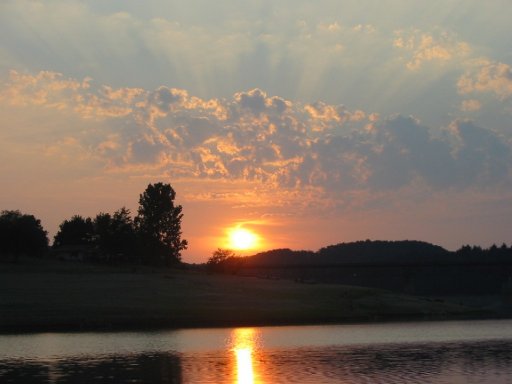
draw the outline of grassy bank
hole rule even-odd
[[[0,332],[25,331],[44,331],[106,329],[144,329],[155,328],[294,324],[335,323],[339,322],[466,317],[472,314],[468,308],[459,305],[395,294],[373,289],[321,284],[300,284],[284,280],[269,280],[249,277],[201,274],[187,271],[100,267],[77,264],[39,260],[35,263],[24,261],[18,264],[0,265]]]

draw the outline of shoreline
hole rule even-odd
[[[510,320],[512,317],[508,316],[481,317],[479,316],[466,316],[464,317],[434,317],[402,318],[402,317],[382,319],[348,319],[345,321],[329,321],[309,322],[305,323],[301,322],[292,322],[256,323],[220,323],[216,324],[212,323],[207,324],[205,323],[173,325],[161,323],[140,327],[123,324],[115,326],[102,326],[102,325],[87,327],[63,326],[51,326],[42,328],[38,327],[27,327],[19,328],[15,326],[0,330],[0,336],[37,334],[46,333],[131,333],[139,332],[144,333],[186,330],[203,329],[242,328],[286,327],[299,326],[319,326],[373,324],[400,323],[419,322],[442,322],[465,321],[479,321]]]
[[[356,317],[347,317],[340,319],[319,318],[315,320],[304,320],[277,319],[257,321],[248,320],[244,321],[227,321],[223,320],[215,321],[190,320],[182,321],[176,321],[176,319],[159,319],[151,321],[145,320],[145,324],[141,325],[138,319],[114,323],[110,322],[106,323],[96,319],[90,319],[85,323],[76,323],[72,322],[66,323],[37,325],[36,323],[19,325],[9,324],[0,326],[0,335],[51,333],[104,333],[111,332],[116,333],[121,332],[153,332],[200,329],[270,327],[340,325],[371,324],[422,322],[480,321],[504,320],[512,319],[510,315],[492,313],[474,310],[474,313],[469,313],[458,315],[427,315],[407,316],[379,315]]]
[[[136,271],[110,267],[62,263],[50,260],[39,265],[0,265],[0,334],[40,333],[45,332],[108,332],[174,330],[179,329],[343,324],[418,321],[478,320],[511,318],[511,312],[495,308],[473,307],[439,299],[412,296],[370,288],[329,284],[302,284],[287,280],[272,280],[232,275],[220,275],[168,269],[154,270],[141,269]]]

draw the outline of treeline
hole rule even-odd
[[[325,283],[378,288],[410,294],[440,296],[486,296],[500,295],[509,299],[512,288],[512,247],[505,244],[499,246],[493,245],[487,249],[476,246],[464,246],[453,252],[429,243],[417,241],[373,241],[367,240],[333,245],[323,248],[316,252],[308,251],[296,251],[289,249],[276,249],[264,252],[248,257],[238,257],[231,252],[220,249],[215,252],[206,265],[207,270],[215,273],[236,274],[271,279],[286,279],[307,284]]]
[[[47,232],[42,228],[40,220],[31,215],[23,214],[19,211],[2,211],[0,218],[0,260],[15,261],[21,256],[39,256],[47,255],[63,259],[77,259],[96,262],[159,265],[174,265],[181,262],[181,252],[187,248],[187,241],[182,238],[181,223],[183,215],[181,206],[174,203],[176,193],[170,184],[157,183],[150,184],[140,196],[137,214],[133,219],[129,210],[123,207],[111,214],[100,212],[93,218],[75,215],[61,223],[50,250]]]
[[[512,244],[509,248],[504,242],[500,247],[494,244],[490,247],[486,249],[479,246],[475,246],[465,245],[455,252],[454,257],[458,260],[465,260],[468,262],[474,261],[475,262],[482,260],[495,261],[499,261],[512,260]]]
[[[465,245],[453,252],[439,246],[427,242],[406,240],[402,241],[377,241],[365,240],[338,244],[325,247],[316,252],[308,251],[293,251],[289,249],[280,249],[259,253],[247,259],[247,266],[280,265],[342,265],[375,264],[453,264],[475,262],[491,262],[512,261],[512,244],[509,248],[505,243],[500,246],[494,245],[486,249],[479,246],[473,246]]]
[[[327,246],[316,252],[304,250],[297,251],[286,248],[267,251],[243,258],[236,257],[232,251],[220,249],[214,252],[207,264],[210,270],[224,272],[233,273],[243,268],[294,267],[364,266],[391,265],[436,265],[480,263],[485,264],[507,262],[512,263],[512,244],[509,248],[505,243],[500,246],[494,245],[486,249],[478,246],[465,245],[455,252],[448,251],[442,247],[421,241],[378,241],[364,240]]]

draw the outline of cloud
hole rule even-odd
[[[176,89],[174,88],[170,89],[166,87],[162,86],[150,94],[149,103],[154,106],[160,111],[165,114],[171,111],[175,105],[179,106],[183,106],[185,101],[188,99],[188,93],[184,90]]]
[[[460,106],[461,111],[470,112],[481,110],[482,104],[479,100],[473,99],[467,99],[469,100],[464,100],[461,104],[461,108]]]
[[[495,95],[498,99],[503,100],[508,99],[512,94],[512,68],[510,65],[500,62],[493,62],[485,59],[475,66],[473,70],[469,71],[460,77],[458,83],[458,90],[460,94],[483,93],[490,93]]]
[[[278,97],[274,97],[268,98],[265,92],[264,92],[259,89],[254,89],[248,92],[242,92],[234,94],[234,99],[240,108],[251,111],[255,115],[259,115],[264,112],[271,113],[282,114],[291,106],[290,102]]]
[[[463,58],[469,54],[471,50],[468,43],[459,41],[453,36],[446,32],[426,33],[419,30],[413,30],[412,32],[400,31],[396,31],[396,36],[393,42],[394,47],[403,50],[409,54],[406,65],[409,70],[418,70],[426,62],[434,61],[441,62],[447,62],[451,60]]]
[[[72,79],[65,79],[62,74],[48,71],[41,71],[35,76],[28,74],[22,74],[16,71],[12,70],[9,75],[9,81],[4,88],[0,96],[3,101],[15,106],[36,105],[42,105],[55,108],[64,108],[68,106],[67,99],[73,99],[79,89],[85,89],[89,88],[88,79],[86,79],[82,82]]]
[[[41,71],[35,75],[22,73],[11,69],[9,79],[0,91],[0,100],[10,105],[15,106],[40,105],[49,108],[54,108],[64,110],[73,110],[83,117],[122,117],[130,114],[138,98],[146,92],[139,88],[124,88],[114,89],[108,86],[91,87],[92,79],[87,77],[82,80],[67,78],[61,73],[49,71]]]
[[[456,184],[464,186],[478,185],[489,186],[502,182],[510,182],[512,154],[510,143],[505,140],[493,132],[482,128],[469,121],[456,121],[450,126],[450,130],[453,136],[457,141],[454,147],[453,157],[455,161],[456,171]]]
[[[378,78],[380,73],[376,63],[388,63],[395,58],[389,51],[389,35],[373,23],[363,23],[357,18],[353,20],[345,15],[335,17],[326,10],[333,6],[331,1],[323,1],[328,7],[317,6],[314,13],[322,12],[325,17],[318,17],[309,12],[307,3],[288,2],[272,5],[276,12],[269,12],[266,5],[207,4],[194,18],[190,16],[191,5],[178,4],[168,5],[150,1],[148,6],[120,3],[99,5],[93,2],[68,1],[38,2],[21,0],[2,2],[0,14],[0,33],[5,53],[5,64],[1,68],[22,68],[35,71],[45,68],[69,74],[77,78],[91,76],[99,82],[123,86],[155,88],[163,83],[188,91],[203,98],[228,97],[242,89],[260,88],[289,99],[325,98],[323,89],[328,88],[331,103],[342,94],[353,94],[360,88],[360,79],[353,75],[354,71],[371,80]],[[348,87],[355,80],[359,85]]]
[[[293,102],[277,96],[270,96],[258,89],[235,93],[232,98],[206,100],[191,95],[184,89],[159,87],[152,91],[136,88],[113,88],[96,84],[90,79],[76,80],[57,73],[43,72],[33,75],[13,73],[0,92],[0,98],[18,109],[30,104],[42,108],[73,113],[80,119],[100,119],[100,127],[74,132],[71,128],[52,149],[68,142],[101,160],[110,172],[145,172],[150,169],[165,173],[177,180],[193,178],[207,182],[214,180],[258,184],[262,196],[273,196],[280,204],[305,192],[321,206],[332,204],[345,204],[352,198],[407,189],[419,185],[439,191],[455,189],[486,188],[510,183],[512,174],[511,143],[492,131],[468,121],[455,120],[448,129],[426,127],[414,118],[397,115],[386,118],[372,113],[322,102],[308,103]]]
[[[315,103],[305,105],[304,109],[309,115],[311,119],[311,129],[315,131],[324,131],[327,129],[332,129],[338,126],[341,126],[346,123],[352,121],[360,121],[364,120],[366,116],[364,111],[358,110],[350,112],[344,105],[330,105],[323,102],[317,102]]]
[[[445,117],[452,113],[456,94],[452,85],[464,70],[466,61],[474,52],[492,57],[494,52],[487,48],[495,39],[488,28],[478,28],[478,44],[474,44],[474,37],[445,15],[468,13],[469,6],[458,7],[452,2],[432,12],[429,2],[411,5],[404,1],[384,8],[353,1],[340,13],[334,0],[322,0],[316,7],[303,0],[287,0],[279,3],[257,2],[248,6],[227,1],[198,5],[179,0],[170,5],[162,1],[148,0],[146,5],[136,2],[85,2],[76,0],[44,2],[7,0],[0,4],[0,71],[14,68],[20,73],[37,73],[42,67],[75,79],[92,78],[100,84],[108,84],[113,90],[105,88],[102,95],[97,85],[94,94],[79,104],[80,112],[94,119],[112,116],[130,116],[137,104],[124,99],[131,96],[142,100],[149,89],[158,100],[159,92],[186,90],[187,103],[202,102],[231,98],[242,90],[260,89],[279,98],[314,105],[317,100],[334,107],[344,104],[354,115],[357,110],[389,115],[396,112],[413,113],[429,125],[449,124]],[[338,123],[315,119],[317,131],[325,130]],[[218,104],[217,113],[227,118],[226,104]],[[495,15],[497,6],[487,5],[485,13]],[[418,102],[434,94],[437,102],[423,103]],[[164,105],[155,102],[155,109],[150,113],[160,113]],[[184,107],[179,99],[165,108]],[[418,26],[396,32],[398,28],[412,23]],[[120,90],[134,92],[136,95],[116,95]],[[104,104],[104,99],[119,97],[115,103]],[[480,6],[472,5],[470,14],[474,15]],[[504,24],[500,22],[501,35],[505,35]],[[486,52],[478,52],[480,46],[485,46]],[[256,99],[251,99],[253,113]],[[274,108],[289,108],[276,104]],[[405,65],[413,70],[403,71]],[[145,89],[139,95],[136,89]]]

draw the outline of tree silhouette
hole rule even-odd
[[[144,249],[151,262],[159,264],[170,265],[175,264],[181,261],[181,251],[187,248],[187,241],[181,238],[182,205],[174,205],[176,194],[170,184],[157,183],[155,184],[149,184],[144,193],[140,195],[138,214],[135,220],[135,225]]]
[[[85,245],[92,244],[94,230],[92,220],[89,218],[84,218],[79,215],[74,215],[70,220],[66,220],[60,224],[58,233],[54,236],[54,246],[75,245]]]
[[[137,238],[133,222],[130,215],[130,211],[127,208],[123,207],[111,215],[107,213],[101,213],[96,216],[93,222],[94,234],[94,243],[109,261],[126,262],[134,262],[137,250]]]
[[[229,258],[235,256],[235,253],[231,250],[218,248],[217,250],[213,252],[212,256],[208,259],[207,264],[207,266],[212,267],[218,266],[219,265],[224,262]]]
[[[244,263],[245,260],[246,259],[236,255],[234,251],[228,249],[224,249],[218,248],[212,255],[208,260],[206,264],[207,269],[211,272],[232,273],[237,273]]]
[[[32,215],[23,214],[17,210],[3,210],[0,215],[0,259],[9,260],[17,260],[21,254],[32,256],[40,256],[48,249],[48,240],[47,233],[43,228],[40,221]]]

